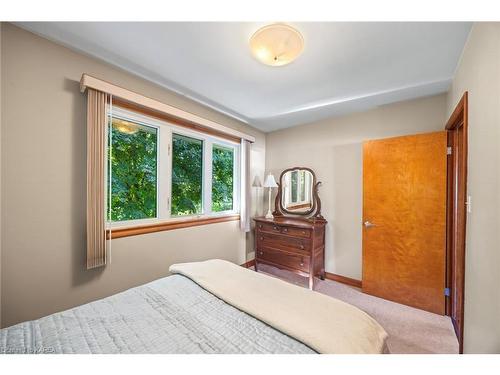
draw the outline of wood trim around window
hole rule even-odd
[[[230,215],[226,216],[210,217],[171,221],[147,225],[119,228],[113,228],[111,232],[111,239],[115,239],[119,238],[139,235],[158,232],[185,228],[210,224],[240,220],[240,215]],[[109,239],[109,234],[106,238]]]
[[[240,139],[245,139],[252,143],[255,143],[255,137],[251,135],[247,134],[194,114],[173,106],[166,104],[154,99],[89,75],[85,73],[83,73],[80,82],[80,91],[83,92],[88,88],[90,88],[107,93],[113,96],[113,103],[117,99],[121,99],[139,106],[156,111],[188,123],[193,124],[209,131],[214,131]]]
[[[288,211],[295,210],[303,208],[311,208],[311,203],[301,203],[303,204],[298,204],[290,206],[289,206],[286,208]]]
[[[130,102],[117,98],[113,98],[112,104],[117,107],[132,111],[146,116],[168,122],[175,125],[206,134],[214,136],[234,142],[239,144],[242,139],[219,131],[201,126],[195,123],[168,115],[168,114]]]

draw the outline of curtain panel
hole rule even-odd
[[[107,255],[106,242],[106,179],[106,144],[107,140],[106,133],[107,119],[106,106],[109,98],[109,94],[91,89],[87,89],[87,211],[86,215],[87,233],[87,269],[103,266],[106,264]]]
[[[251,144],[248,140],[242,139],[241,141],[240,154],[241,152],[240,160],[241,164],[240,169],[240,195],[240,227],[242,231],[246,232],[250,232],[250,218],[251,196],[250,173],[250,152]]]

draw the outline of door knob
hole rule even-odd
[[[370,222],[371,221],[366,221],[362,224],[367,228],[368,228],[376,226],[376,225]]]

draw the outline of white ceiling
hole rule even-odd
[[[281,67],[272,67],[261,64],[252,57],[249,48],[249,38],[263,23],[186,23],[182,22],[136,23],[131,22],[77,23],[46,22],[42,23],[18,23],[18,25],[45,37],[108,62],[156,83],[185,95],[250,124],[264,131],[271,131],[403,100],[441,93],[448,89],[471,26],[465,23],[290,23],[304,35],[305,47],[303,54],[291,64]]]

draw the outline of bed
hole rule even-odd
[[[361,310],[340,301],[268,276],[256,273],[222,260],[173,265],[170,269],[172,275],[100,300],[36,320],[22,323],[0,330],[0,353],[230,353],[304,353],[381,353],[385,351],[385,342],[387,335],[381,326]]]

